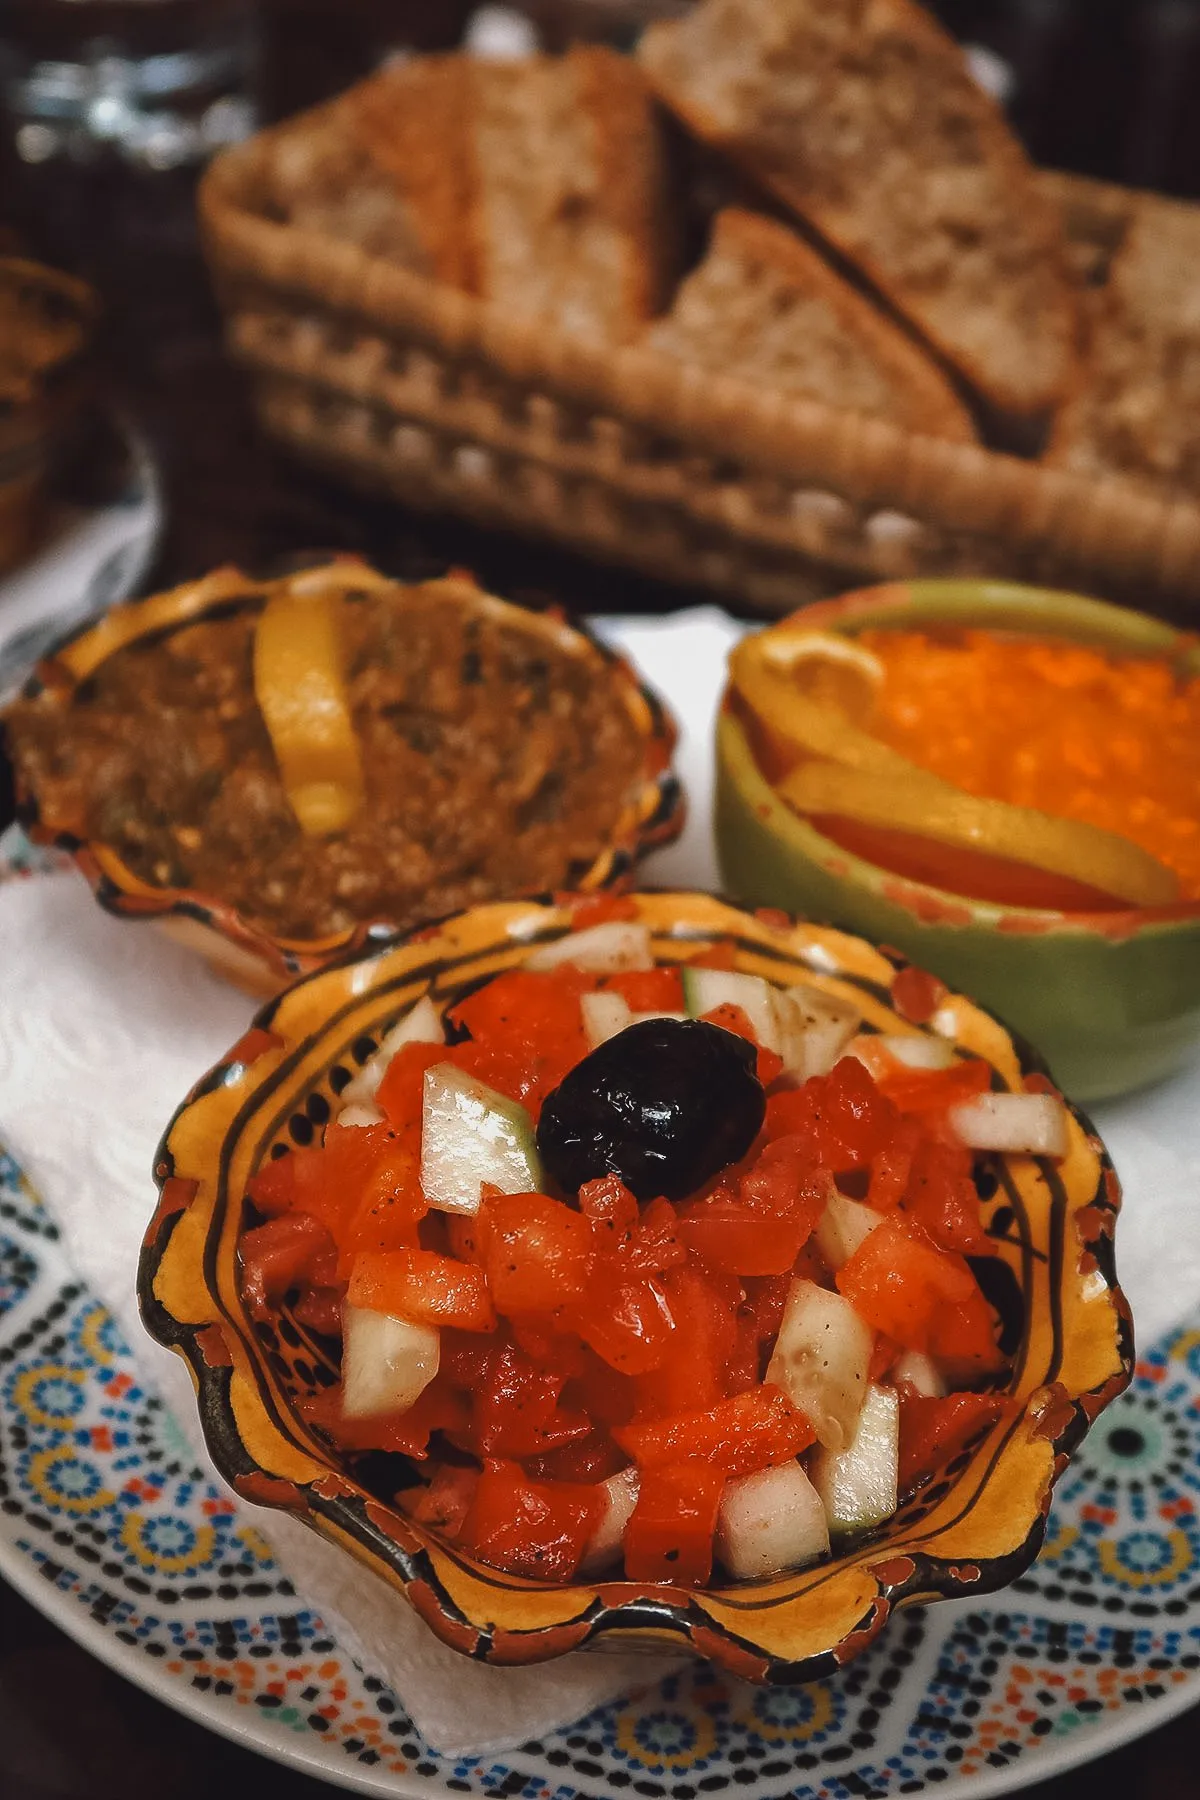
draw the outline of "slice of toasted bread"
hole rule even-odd
[[[647,345],[683,360],[746,379],[768,391],[794,393],[840,408],[888,418],[913,431],[964,441],[974,436],[970,417],[944,376],[913,342],[787,227],[763,216],[728,208],[717,215],[706,260],[683,282],[670,313],[647,333]]]
[[[353,244],[364,251],[437,279],[469,286],[469,267],[464,229],[466,170],[464,130],[460,122],[462,80],[458,58],[428,58],[407,62],[390,69],[269,135],[265,168],[266,202],[272,212],[302,229]]]
[[[692,13],[648,30],[640,43],[640,63],[660,95],[699,136],[730,154],[851,261],[995,407],[1030,417],[1054,406],[1069,388],[1075,344],[1075,300],[1063,267],[1061,221],[1039,192],[1027,160],[993,101],[973,82],[960,49],[913,0],[702,0]]]
[[[1150,200],[1139,209],[1111,263],[1107,284],[1088,296],[1084,376],[1075,395],[1059,414],[1046,461],[1084,474],[1121,473],[1200,495],[1200,291],[1196,273],[1200,263],[1200,219],[1193,208]]]
[[[564,57],[472,64],[470,121],[475,179],[472,235],[476,244],[479,291],[514,316],[551,321],[571,335],[614,344],[634,337],[657,306],[667,276],[664,156],[651,93],[635,64],[602,46],[575,47]]]

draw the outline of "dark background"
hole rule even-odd
[[[532,604],[556,598],[587,610],[653,609],[688,603],[693,596],[446,521],[409,517],[394,506],[359,501],[289,464],[257,436],[241,380],[222,358],[217,321],[194,238],[192,174],[143,175],[109,162],[82,169],[21,166],[0,130],[0,225],[15,225],[32,249],[95,280],[107,308],[100,349],[101,381],[142,420],[162,461],[170,523],[154,581],[166,585],[231,559],[259,569],[280,556],[315,547],[360,549],[398,573],[416,577],[452,561],[472,565],[487,583]],[[1187,196],[1200,193],[1200,0],[940,0],[936,9],[953,31],[1002,55],[1014,73],[1010,114],[1039,162]],[[212,1800],[213,1795],[253,1793],[257,1800],[312,1800],[333,1790],[236,1749],[153,1701],[75,1647],[13,1592],[0,1584],[0,1800]],[[264,118],[280,117],[347,84],[400,42],[434,48],[455,42],[470,7],[462,0],[270,0],[260,11],[259,101]],[[1035,1800],[1195,1800],[1200,1791],[1200,1723],[1192,1713],[1099,1763],[1028,1791]],[[628,38],[633,28],[614,0],[528,0],[551,46],[571,30]],[[70,33],[99,0],[0,0],[0,33]]]

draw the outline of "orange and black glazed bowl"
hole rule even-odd
[[[243,1498],[288,1510],[361,1561],[406,1598],[439,1638],[464,1654],[496,1664],[531,1664],[588,1645],[688,1650],[754,1682],[799,1683],[828,1674],[867,1648],[897,1609],[943,1598],[979,1598],[1020,1576],[1040,1549],[1054,1484],[1091,1424],[1132,1375],[1132,1325],[1114,1273],[1113,1236],[1121,1195],[1110,1161],[1086,1120],[1070,1110],[1068,1154],[1062,1160],[993,1156],[979,1185],[985,1226],[995,1241],[1001,1278],[994,1284],[1010,1358],[1011,1414],[958,1457],[883,1527],[827,1562],[768,1580],[691,1589],[606,1578],[554,1587],[502,1574],[475,1561],[399,1511],[389,1497],[405,1480],[374,1488],[368,1467],[336,1451],[301,1415],[304,1398],[337,1378],[329,1347],[284,1310],[277,1327],[253,1321],[240,1294],[238,1251],[247,1180],[276,1149],[309,1142],[349,1079],[399,1017],[425,992],[446,1004],[483,978],[514,967],[573,928],[570,907],[543,901],[479,906],[411,936],[362,946],[269,1003],[226,1059],[201,1080],[167,1129],[156,1168],[161,1200],[144,1242],[139,1273],[139,1300],[149,1332],[190,1364],[209,1450],[226,1479]],[[656,961],[681,964],[712,946],[727,946],[737,969],[778,982],[811,982],[854,1002],[868,1031],[913,1032],[911,992],[927,989],[898,957],[828,929],[745,913],[704,894],[635,894],[636,915],[650,927]],[[998,1088],[1049,1085],[1033,1058],[986,1012],[942,990],[937,1016],[963,1052],[987,1059]]]
[[[592,892],[626,888],[642,855],[680,835],[685,799],[671,767],[677,732],[668,712],[627,661],[557,614],[530,612],[486,593],[466,574],[410,586],[388,580],[352,557],[276,580],[255,580],[230,567],[170,591],[115,607],[98,623],[66,639],[42,661],[7,718],[8,751],[16,772],[16,814],[34,839],[70,853],[104,908],[127,919],[151,919],[247,991],[266,996],[364,942],[380,927],[412,927],[470,902],[561,889]],[[525,837],[502,857],[503,880],[487,870],[454,878],[461,897],[449,898],[437,856],[445,831],[413,847],[433,868],[413,889],[407,911],[399,915],[386,901],[348,902],[334,929],[302,935],[277,923],[321,854],[294,823],[281,851],[272,850],[273,818],[262,826],[261,844],[237,849],[203,881],[151,876],[111,827],[107,840],[94,819],[139,805],[137,765],[111,794],[98,774],[85,807],[71,769],[73,724],[85,729],[99,674],[118,657],[180,654],[194,627],[250,628],[274,592],[303,584],[332,587],[384,609],[397,644],[418,643],[432,613],[442,613],[492,636],[504,654],[547,669],[548,708],[560,704],[568,729],[584,735],[582,720],[602,718],[610,745],[621,741],[622,771],[603,792],[603,815],[540,826],[536,864],[524,853]],[[353,822],[366,858],[395,836],[395,819],[375,816],[388,797],[427,779],[423,769],[389,785],[372,773],[370,751],[364,747],[368,789],[362,820]],[[128,709],[146,708],[144,739],[134,759],[167,759],[155,740],[156,715],[140,697],[153,678],[133,679],[126,660],[120,678]],[[185,823],[184,801],[160,783],[143,808],[159,835]],[[474,738],[428,776],[428,785],[463,783]],[[246,777],[227,741],[216,805],[235,808],[234,784]],[[493,815],[482,800],[479,817],[502,837],[509,817],[497,799]],[[562,777],[600,793],[602,769],[595,749],[590,773]],[[248,858],[262,866],[253,886],[259,906],[246,899]],[[195,715],[197,738],[217,720],[218,699],[212,700],[211,717]],[[93,760],[105,767],[118,762],[102,739]],[[323,901],[334,897],[333,873],[322,868]],[[255,817],[253,794],[236,800],[236,809]],[[273,914],[265,904],[272,885],[283,890]],[[269,746],[262,773],[278,785]],[[447,673],[437,661],[428,672],[431,684]],[[405,728],[400,720],[386,729],[398,741]],[[393,710],[378,703],[377,719],[390,721]],[[243,688],[243,712],[259,717]],[[365,680],[379,681],[379,668],[367,666]],[[58,756],[66,760],[67,780],[59,779]],[[511,680],[496,706],[511,699]]]

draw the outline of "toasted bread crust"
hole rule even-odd
[[[564,59],[573,72],[581,108],[593,122],[596,142],[598,202],[611,227],[627,241],[627,255],[623,290],[631,331],[657,312],[666,299],[675,266],[675,246],[670,224],[668,175],[662,134],[655,116],[655,100],[646,78],[632,59],[602,45],[574,45]]]
[[[652,27],[643,37],[639,58],[658,94],[699,136],[727,152],[857,266],[901,313],[991,402],[1005,411],[1031,416],[1051,408],[1070,387],[1076,329],[1074,298],[1063,265],[1061,221],[1037,189],[1032,170],[994,103],[973,83],[958,47],[913,0],[706,0],[684,19]]]
[[[1195,274],[1200,262],[1200,219],[1193,208],[1154,198],[1139,208],[1112,260],[1106,285],[1086,297],[1085,377],[1058,418],[1045,461],[1084,474],[1118,473],[1183,492],[1200,494],[1200,299]]]
[[[433,278],[470,291],[478,291],[475,250],[467,230],[474,170],[468,147],[466,119],[469,96],[466,64],[462,57],[449,55],[418,58],[387,69],[352,91],[350,115],[357,138],[376,166],[388,175],[407,206]]]
[[[647,344],[672,355],[742,377],[759,386],[801,394],[830,405],[886,417],[912,430],[956,441],[971,441],[975,435],[969,414],[943,375],[924,353],[784,224],[732,207],[718,213],[707,258],[682,286],[674,308],[648,335]],[[736,283],[740,304],[731,303],[728,283]]]

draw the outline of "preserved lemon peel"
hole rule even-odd
[[[832,633],[804,632],[784,625],[743,640],[730,655],[730,681],[777,757],[792,768],[775,783],[780,796],[799,813],[838,816],[865,824],[906,831],[954,847],[978,851],[1072,879],[1136,907],[1168,904],[1179,896],[1178,877],[1152,854],[1116,832],[1006,802],[977,798],[915,764],[862,727],[886,673],[880,660],[854,644],[858,655],[847,659],[840,647],[848,642]],[[833,670],[850,679],[839,691],[829,683]]]
[[[259,619],[254,640],[254,687],[289,804],[306,836],[324,836],[344,828],[363,804],[364,784],[361,755],[346,694],[340,626],[341,592],[332,583],[301,580],[284,586],[270,596]]]
[[[1167,904],[1178,897],[1178,882],[1172,871],[1129,840],[1098,827],[998,801],[980,799],[929,776],[920,782],[811,760],[792,770],[777,786],[780,796],[802,813],[832,815],[915,834],[955,847],[977,850],[1078,881],[1139,907]]]

